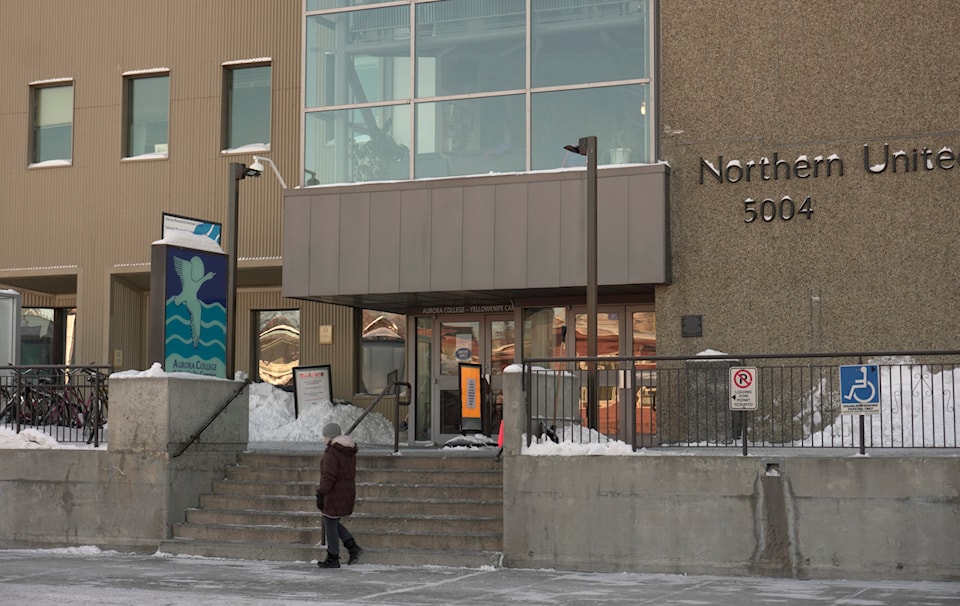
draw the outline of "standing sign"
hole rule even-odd
[[[733,411],[757,410],[758,406],[756,381],[757,375],[757,367],[730,367],[730,392],[731,396],[730,405],[730,409]]]
[[[319,365],[321,366],[297,367],[293,368],[295,418],[298,418],[300,404],[316,405],[324,402],[331,402],[331,365]]]
[[[878,365],[845,365],[839,367],[840,377],[841,403],[841,413],[853,415],[871,414],[880,413],[880,374]]]
[[[482,365],[461,363],[459,367],[461,410],[461,430],[482,430],[481,409],[481,401],[483,393],[482,378]]]

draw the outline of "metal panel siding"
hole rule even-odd
[[[496,244],[495,237],[495,215],[493,211],[496,192],[496,186],[466,186],[463,191],[463,213],[464,227],[462,248],[463,252],[462,264],[464,277],[463,282],[473,290],[485,290],[492,289],[494,285],[494,249]]]
[[[627,253],[628,263],[628,283],[666,283],[671,280],[670,269],[668,194],[667,183],[664,179],[658,181],[640,176],[630,176],[628,190],[630,205],[628,212],[628,219],[630,230]],[[655,262],[663,258],[665,262]]]
[[[561,241],[556,235],[560,233],[561,213],[556,211],[561,189],[560,183],[554,182],[530,183],[528,195],[528,220],[530,227],[528,231],[527,260],[527,288],[552,287],[559,283]]]
[[[453,291],[462,289],[466,277],[462,270],[464,231],[469,228],[464,224],[463,211],[463,188],[432,189],[431,220],[431,269],[430,286],[432,291]]]
[[[430,283],[431,204],[429,190],[406,190],[401,193],[401,218],[400,292],[427,291],[431,290]]]
[[[629,264],[628,251],[631,236],[629,218],[628,189],[628,176],[619,176],[605,179],[598,185],[597,206],[597,225],[598,235],[597,240],[598,260],[603,259],[602,263],[598,262],[597,279],[599,284],[629,284],[628,268]]]
[[[370,193],[345,195],[340,206],[339,287],[339,291],[365,294],[369,292],[370,230]]]
[[[171,0],[167,2],[140,0],[105,0],[98,2],[4,2],[0,12],[0,49],[7,58],[0,94],[0,137],[13,144],[0,148],[0,207],[18,216],[35,216],[38,229],[9,230],[0,246],[0,275],[49,275],[78,273],[77,360],[112,362],[109,325],[110,274],[117,264],[149,271],[150,243],[160,237],[161,211],[226,222],[229,161],[251,162],[250,154],[225,157],[220,153],[220,131],[222,62],[271,56],[273,76],[271,156],[292,187],[298,161],[301,2],[256,2],[252,0]],[[169,160],[122,161],[123,72],[160,67],[170,69]],[[68,167],[28,169],[29,81],[59,77],[74,78],[73,163]],[[247,179],[240,186],[240,272],[252,257],[262,266],[267,258],[280,265],[282,189],[271,173],[258,180]]]
[[[400,208],[400,193],[395,191],[389,192],[376,192],[371,195],[370,210],[370,222],[369,293],[396,293],[400,284],[400,232],[399,227],[401,219]]]
[[[320,196],[311,207],[309,243],[309,274],[308,278],[309,292],[339,292],[339,269],[341,208],[339,196]]]
[[[560,255],[560,264],[561,268],[559,286],[583,286],[586,282],[586,212],[585,185],[583,180],[569,180],[561,182],[561,186],[559,202],[561,219],[559,235],[563,243]]]
[[[285,211],[286,219],[284,223],[283,250],[284,263],[283,268],[283,295],[290,297],[307,295],[310,291],[309,279],[311,263],[311,226],[310,219],[313,206],[307,198],[288,198],[285,203]]]
[[[527,266],[527,205],[528,183],[498,185],[496,189],[495,212],[496,235],[494,253],[494,288],[522,288],[526,286]]]

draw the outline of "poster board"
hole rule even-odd
[[[461,408],[461,431],[482,431],[481,404],[483,396],[482,373],[482,365],[478,364],[460,363],[459,368],[459,377]]]
[[[318,404],[322,402],[332,402],[331,387],[331,365],[318,365],[316,366],[302,366],[293,368],[294,388],[294,405],[295,419],[299,414],[299,408]]]

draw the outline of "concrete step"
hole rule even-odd
[[[325,550],[314,545],[232,542],[196,541],[184,539],[171,539],[161,543],[158,552],[163,553],[234,559],[304,562],[315,567],[315,562],[325,556]],[[360,562],[356,565],[360,571],[366,565],[411,566],[447,566],[477,568],[486,566],[501,567],[503,554],[499,551],[457,551],[402,548],[398,549],[369,547],[361,543],[364,549]]]
[[[346,523],[359,544],[363,546],[436,550],[465,551],[502,551],[502,535],[478,532],[449,531],[411,532],[403,530],[364,532],[358,527],[356,531],[350,526],[351,519]],[[173,537],[179,539],[191,539],[195,541],[266,543],[300,543],[308,545],[316,545],[322,541],[323,536],[321,527],[298,527],[215,524],[195,524],[185,523],[174,525]]]
[[[373,483],[388,482],[399,482],[411,484],[428,483],[439,483],[481,485],[499,485],[502,481],[502,472],[498,470],[450,470],[432,471],[428,469],[390,468],[360,468],[357,473],[367,482]],[[320,468],[300,467],[263,467],[238,466],[226,468],[225,480],[309,483],[316,485],[320,480]]]
[[[422,455],[368,455],[359,457],[357,473],[357,502],[355,513],[344,522],[365,550],[364,562],[403,565],[479,566],[498,565],[503,542],[502,471],[499,464],[486,455],[448,456],[433,452]],[[226,468],[223,479],[213,483],[213,493],[201,497],[199,507],[186,510],[184,523],[174,526],[172,539],[162,542],[161,551],[211,557],[315,561],[322,551],[316,547],[322,539],[322,518],[315,506],[315,491],[319,476],[320,454],[242,453],[237,465]]]
[[[368,533],[403,531],[410,533],[418,533],[453,532],[465,529],[477,533],[485,533],[497,536],[502,530],[502,517],[484,517],[472,515],[431,515],[406,513],[395,515],[389,515],[378,513],[356,513],[343,521],[353,533]],[[318,528],[322,523],[322,517],[315,509],[313,513],[242,510],[225,510],[191,509],[186,511],[186,523],[194,525],[260,526],[283,527],[294,529],[309,529]]]

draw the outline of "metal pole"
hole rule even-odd
[[[241,163],[229,163],[228,195],[227,237],[228,257],[227,294],[226,358],[226,378],[232,380],[235,374],[236,288],[236,280],[238,245],[239,182],[245,176],[246,166]]]
[[[598,429],[599,419],[598,385],[596,358],[598,354],[597,300],[598,294],[597,275],[598,271],[597,248],[598,233],[597,218],[597,136],[588,136],[580,140],[580,148],[586,152],[587,166],[587,226],[587,328],[588,332],[587,353],[588,358],[592,358],[588,365],[588,426],[593,429]]]

